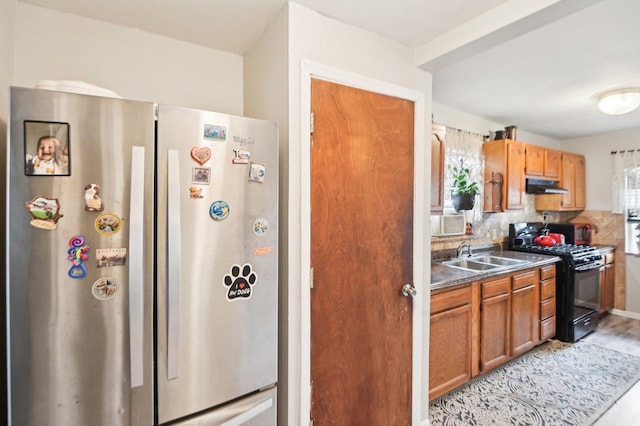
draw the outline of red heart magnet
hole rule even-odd
[[[191,157],[202,166],[203,165],[211,158],[211,152],[210,148],[206,147],[192,147],[190,153],[191,151]]]

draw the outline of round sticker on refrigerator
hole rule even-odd
[[[267,219],[265,218],[258,218],[253,221],[252,227],[253,233],[257,236],[262,236],[266,235],[269,229],[269,223]]]
[[[118,286],[116,281],[112,278],[108,277],[104,277],[95,281],[92,286],[92,294],[96,299],[101,300],[108,300],[114,297],[118,290]]]
[[[213,202],[210,206],[209,213],[212,219],[216,221],[221,221],[225,219],[229,216],[230,210],[229,204],[227,202],[220,200]]]
[[[95,221],[94,224],[96,231],[102,235],[108,236],[116,233],[120,230],[121,226],[121,219],[116,215],[112,213],[105,213],[98,216]]]

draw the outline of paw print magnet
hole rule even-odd
[[[227,296],[227,300],[231,301],[238,298],[243,298],[247,299],[251,297],[252,292],[252,288],[256,283],[258,278],[256,273],[252,270],[252,266],[248,263],[241,266],[236,264],[231,267],[230,272],[224,276],[224,285],[228,287]]]

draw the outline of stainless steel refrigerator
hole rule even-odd
[[[277,125],[268,122],[191,109],[103,97],[12,87],[9,135],[8,199],[7,338],[10,419],[13,425],[95,426],[175,424],[186,425],[275,425],[276,419],[277,346]]]

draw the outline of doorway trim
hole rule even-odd
[[[425,127],[425,99],[423,93],[351,72],[346,71],[308,60],[301,59],[300,86],[300,191],[298,195],[300,202],[300,261],[299,265],[300,301],[300,384],[300,425],[309,425],[311,402],[311,353],[310,349],[311,303],[310,297],[311,219],[310,215],[311,195],[311,136],[311,79],[316,78],[384,95],[392,96],[414,102],[414,176],[413,271],[414,283],[418,296],[413,298],[412,325],[412,425],[420,425],[423,412],[422,401],[422,391],[425,380],[422,373],[428,363],[423,361],[423,349],[425,342],[423,338],[423,308],[430,298],[426,291],[428,279],[425,275],[430,269],[425,270],[425,257],[428,234],[425,224],[426,187],[425,174],[429,169],[430,150],[426,150]],[[398,283],[399,289],[402,283]],[[426,406],[424,412],[426,418]]]

